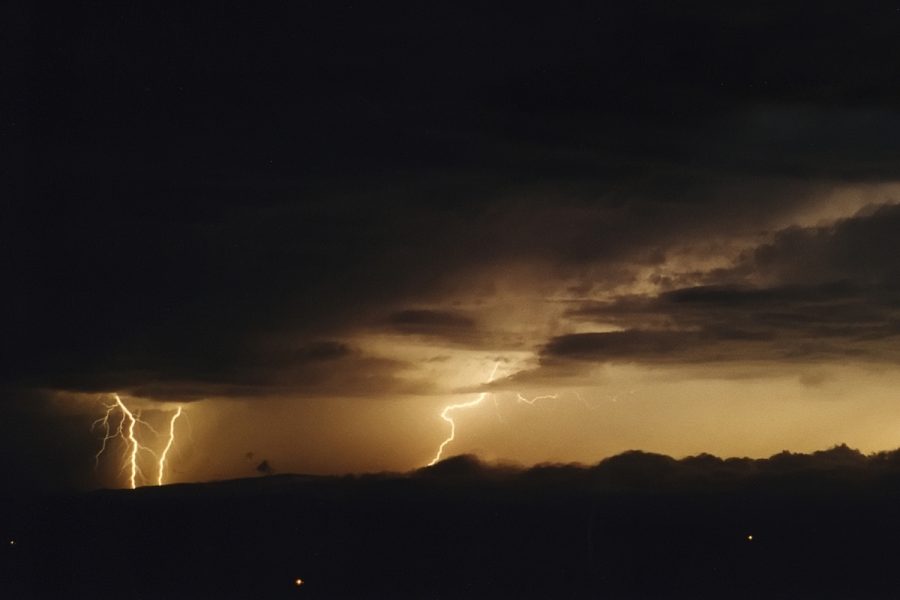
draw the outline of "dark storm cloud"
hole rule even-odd
[[[477,325],[474,319],[462,313],[449,311],[421,310],[408,309],[391,314],[388,319],[390,329],[402,334],[420,336],[453,342],[473,342],[478,335]]]
[[[1,378],[10,385],[70,389],[130,389],[154,394],[254,393],[267,387],[359,392],[371,380],[375,390],[395,390],[405,365],[352,352],[313,359],[309,350],[322,340],[343,340],[385,324],[399,332],[477,345],[484,335],[439,307],[429,314],[408,312],[466,287],[470,273],[515,262],[551,263],[563,277],[586,265],[603,265],[605,280],[584,285],[629,282],[635,265],[662,264],[669,247],[692,237],[740,235],[767,228],[836,182],[878,182],[900,176],[900,127],[894,6],[886,3],[808,7],[796,2],[748,9],[701,2],[674,10],[669,4],[625,2],[560,11],[519,4],[515,11],[440,3],[410,8],[294,5],[244,12],[187,5],[173,9],[89,6],[28,9],[23,62],[15,131],[22,141],[20,184],[5,205],[2,232],[3,272]],[[689,335],[651,328],[607,338],[561,338],[549,343],[544,355],[648,358],[674,346],[763,348],[781,332],[841,327],[834,317],[819,315],[826,324],[775,326],[798,318],[798,305],[779,318],[769,306],[753,326],[727,324],[736,311],[724,299],[713,303],[714,324],[670,297],[641,314],[694,325]],[[790,230],[735,269],[779,271],[775,288],[786,285],[792,268],[806,282],[821,233]],[[875,295],[884,311],[892,299],[879,282],[847,301],[860,312]],[[323,374],[332,368],[358,375],[359,383]],[[827,268],[844,270],[836,248]]]
[[[572,317],[623,327],[624,331],[562,335],[548,342],[541,351],[545,360],[564,358],[594,361],[692,363],[696,362],[849,359],[880,362],[897,360],[897,341],[900,334],[900,278],[897,265],[900,206],[873,208],[828,227],[790,228],[776,233],[773,241],[745,253],[733,268],[714,271],[705,277],[730,282],[670,290],[654,297],[629,296],[605,303],[586,304],[569,312]]]
[[[315,396],[382,397],[387,394],[428,393],[432,388],[431,383],[400,377],[401,372],[410,370],[411,365],[402,361],[369,356],[362,352],[333,342],[324,342],[313,346],[294,349],[276,346],[230,358],[228,365],[210,365],[206,371],[201,371],[196,361],[186,367],[177,365],[156,365],[159,371],[134,374],[132,378],[118,380],[119,389],[144,398],[162,400],[198,400],[211,397],[251,398],[260,396],[297,398]],[[82,388],[101,390],[108,389],[108,380],[99,377],[94,380],[67,383],[70,389],[80,383]]]
[[[760,341],[752,335],[745,332],[694,332],[633,330],[622,332],[569,334],[556,337],[543,347],[542,355],[545,359],[558,358],[607,362],[639,362],[654,361],[677,362],[693,362],[697,360],[745,360],[749,357],[747,345],[742,342],[738,348],[733,347],[735,342]],[[732,351],[723,355],[722,348],[727,348]]]
[[[414,330],[421,328],[426,331],[432,328],[447,328],[470,329],[474,326],[474,321],[470,318],[457,313],[446,311],[420,310],[404,310],[391,315],[389,320],[391,324],[403,329],[408,327]]]
[[[888,290],[896,290],[900,282],[900,263],[896,260],[900,253],[900,237],[896,234],[900,226],[900,205],[870,207],[853,218],[845,219],[830,227],[805,228],[793,227],[779,232],[772,243],[761,246],[737,265],[736,271],[751,269],[770,280],[803,283],[814,282],[847,281],[862,285],[872,285]]]

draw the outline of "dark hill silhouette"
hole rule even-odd
[[[811,454],[780,453],[766,459],[720,458],[706,454],[679,459],[634,450],[592,465],[546,464],[528,468],[483,463],[473,456],[457,456],[412,473],[325,477],[281,474],[261,478],[49,497],[8,498],[2,502],[2,535],[16,542],[3,548],[0,581],[5,597],[16,598],[514,598],[891,598],[900,588],[896,565],[900,563],[900,450],[866,456],[844,445]]]

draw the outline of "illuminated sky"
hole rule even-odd
[[[567,14],[519,5],[513,11],[439,3],[393,10],[378,6],[289,7],[251,14],[194,8],[72,7],[10,15],[15,114],[3,127],[23,148],[6,162],[12,188],[1,219],[4,277],[0,420],[13,428],[0,444],[11,467],[9,478],[23,487],[123,486],[116,463],[91,471],[101,435],[89,428],[115,392],[162,431],[178,405],[186,407],[169,460],[173,482],[253,475],[261,459],[278,472],[405,470],[425,465],[449,432],[441,408],[487,395],[481,404],[455,414],[458,431],[446,454],[470,452],[496,460],[590,462],[631,448],[667,453],[765,456],[783,450],[810,451],[843,442],[868,452],[900,446],[900,261],[900,55],[895,51],[900,9],[889,3],[752,6],[597,3]]]

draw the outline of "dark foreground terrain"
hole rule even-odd
[[[175,599],[188,598],[900,598],[900,452],[865,457],[843,446],[811,455],[780,454],[766,460],[695,457],[682,460],[636,452],[616,456],[593,467],[551,466],[523,470],[486,466],[463,456],[410,475],[327,478],[295,476],[273,476],[248,480],[4,501],[0,527],[5,538],[0,569],[0,597],[9,598]]]

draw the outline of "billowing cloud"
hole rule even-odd
[[[475,321],[470,317],[458,312],[408,309],[391,314],[388,320],[388,324],[393,330],[406,335],[417,335],[442,339],[449,341],[459,341],[464,342],[473,338],[477,331]]]
[[[897,285],[897,229],[900,224],[900,207],[893,205],[872,209],[829,226],[808,228],[793,227],[776,233],[773,240],[745,252],[733,267],[711,271],[704,276],[711,284],[668,290],[655,295],[630,295],[603,302],[586,303],[569,311],[569,316],[617,327],[622,331],[565,334],[552,339],[541,349],[543,358],[619,362],[687,363],[733,361],[807,361],[848,360],[890,362],[897,360],[896,341],[900,331],[900,289]]]

